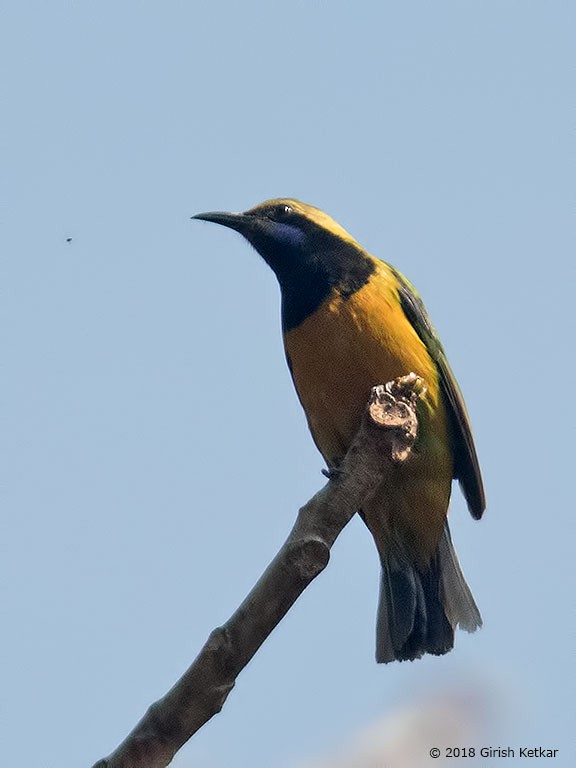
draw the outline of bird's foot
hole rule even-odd
[[[321,470],[322,474],[330,480],[334,480],[339,478],[343,473],[341,469],[337,467],[330,467],[328,468],[324,468]]]

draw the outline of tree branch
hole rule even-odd
[[[259,580],[238,609],[226,623],[212,632],[196,659],[180,679],[163,697],[153,704],[128,736],[109,757],[96,763],[93,768],[163,768],[168,765],[179,748],[206,722],[221,709],[239,674],[306,587],[328,565],[330,549],[339,534],[370,494],[391,474],[394,466],[408,459],[417,434],[416,403],[425,390],[424,382],[413,373],[374,388],[358,433],[341,465],[329,472],[330,480],[299,512],[296,522],[286,541]]]

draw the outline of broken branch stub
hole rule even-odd
[[[416,410],[417,400],[425,394],[426,387],[423,379],[415,374],[410,373],[385,384],[373,387],[368,405],[368,413],[373,424],[381,428],[397,430],[398,434],[397,439],[392,439],[391,452],[392,462],[397,463],[405,461],[409,456],[417,436],[418,424]]]

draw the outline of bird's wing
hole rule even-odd
[[[486,504],[481,474],[467,411],[461,391],[447,360],[444,350],[421,299],[416,290],[406,278],[393,268],[393,271],[399,282],[399,295],[403,311],[427,349],[439,371],[441,387],[448,409],[452,430],[454,450],[454,477],[459,480],[471,514],[476,520],[482,516]]]

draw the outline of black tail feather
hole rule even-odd
[[[457,625],[468,631],[473,631],[481,625],[481,617],[461,570],[451,540],[447,522],[438,549],[427,569],[421,570],[414,564],[395,556],[383,561],[377,626],[376,661],[383,663],[398,660],[414,660],[427,653],[437,655],[445,654],[452,649],[454,642],[454,631]]]

